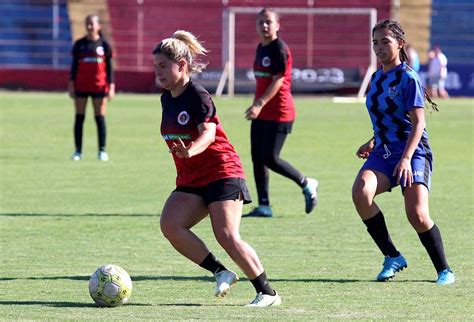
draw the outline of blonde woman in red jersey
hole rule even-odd
[[[242,217],[273,217],[269,196],[269,169],[292,180],[302,189],[305,199],[305,211],[308,215],[317,206],[317,193],[318,183],[316,179],[308,178],[286,161],[280,158],[280,154],[287,136],[291,132],[293,123],[295,119],[295,109],[291,91],[292,55],[288,47],[278,36],[280,26],[279,21],[279,15],[273,9],[265,8],[257,14],[257,32],[261,41],[257,48],[254,64],[254,72],[256,80],[256,89],[255,98],[251,106],[245,112],[246,119],[251,120],[251,150],[254,174],[258,196],[258,206]]]
[[[216,278],[216,297],[224,297],[238,280],[237,274],[226,268],[210,251],[203,241],[190,229],[209,215],[215,238],[252,283],[257,293],[256,298],[247,306],[260,307],[279,305],[281,301],[280,297],[270,285],[263,267],[255,251],[240,236],[239,229],[243,204],[251,202],[245,181],[242,165],[239,157],[227,138],[216,113],[216,109],[209,93],[201,86],[191,81],[190,75],[201,71],[206,66],[196,61],[195,56],[205,54],[206,50],[191,33],[184,31],[176,31],[171,38],[164,39],[155,48],[153,52],[156,75],[165,90],[161,98],[162,110],[161,133],[171,152],[177,171],[176,188],[167,199],[160,218],[161,231],[177,251],[190,260],[211,272]]]

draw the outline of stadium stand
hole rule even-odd
[[[172,2],[161,2],[142,1],[137,3],[125,0],[108,0],[111,23],[117,55],[118,65],[124,69],[132,69],[145,70],[150,68],[150,54],[154,46],[160,40],[171,35],[176,29],[187,29],[199,36],[209,50],[208,59],[210,68],[221,68],[223,64],[222,59],[222,39],[223,35],[222,24],[223,8],[233,6],[243,6],[262,7],[266,5],[276,5],[282,7],[308,7],[308,0],[256,1],[235,0],[223,2],[210,0],[196,1],[177,0]],[[336,51],[329,44],[344,41],[348,44],[346,51],[352,53],[354,58],[360,61],[360,67],[367,67],[367,44],[357,48],[349,46],[362,38],[364,42],[368,41],[369,35],[359,31],[368,31],[367,21],[361,20],[359,30],[347,29],[354,26],[353,22],[361,17],[351,17],[338,17],[338,24],[330,23],[335,28],[330,30],[326,27],[333,17],[322,17],[314,20],[315,30],[321,31],[313,35],[314,46],[311,55],[315,59],[310,61],[313,66],[318,67],[332,65],[337,67],[354,66],[354,62],[343,58],[345,52]],[[236,23],[236,41],[237,55],[236,67],[246,68],[252,65],[256,46],[258,39],[255,30],[255,15],[240,16]],[[285,16],[283,32],[287,41],[293,52],[296,65],[306,66],[308,62],[306,44],[307,34],[301,30],[306,23],[306,16],[302,22],[301,16]],[[369,8],[373,7],[377,9],[380,16],[388,16],[390,12],[390,1],[367,0],[363,1],[356,0],[351,2],[351,6]],[[339,0],[318,1],[318,7],[347,7],[347,1]]]
[[[474,38],[473,34],[474,28],[474,21],[473,17],[474,9],[474,1],[462,0],[433,0],[432,5],[431,41],[431,45],[440,45],[444,53],[448,58],[449,64],[455,63],[464,64],[472,64],[474,60]]]
[[[222,41],[221,27],[222,5],[219,1],[207,0],[196,2],[185,1],[161,2],[144,1],[139,4],[124,0],[108,0],[109,8],[117,58],[117,64],[121,69],[134,70],[152,70],[151,52],[155,45],[162,39],[170,36],[177,29],[189,30],[205,41],[205,45],[209,51],[208,60],[214,66],[221,66],[220,49]]]
[[[52,6],[52,1],[42,0],[19,0],[15,1],[0,1],[0,12],[2,12],[2,18],[0,21],[0,58],[3,66],[15,66],[18,68],[25,68],[33,66],[40,67],[49,66],[55,68],[59,68],[70,64],[70,56],[71,38],[69,21],[66,0],[56,0]]]
[[[185,0],[161,1],[139,0],[1,0],[0,5],[2,16],[0,23],[0,87],[13,88],[63,90],[67,81],[71,58],[70,52],[73,41],[84,35],[84,19],[87,14],[98,13],[101,18],[103,33],[114,49],[117,87],[120,91],[154,92],[151,52],[158,41],[169,36],[177,29],[189,30],[199,37],[209,51],[205,61],[209,62],[206,76],[213,85],[224,67],[225,9],[229,7],[251,7],[261,8],[265,6],[295,8],[376,8],[378,19],[391,17],[400,19],[407,32],[409,42],[417,49],[422,64],[426,64],[428,50],[435,44],[439,44],[447,56],[455,82],[450,82],[450,92],[456,95],[470,95],[472,88],[470,84],[474,53],[474,21],[471,16],[474,11],[474,3],[470,0],[350,0]],[[307,69],[313,73],[330,68],[343,69],[353,84],[359,83],[367,67],[370,50],[370,37],[367,17],[343,16],[301,16],[286,14],[282,18],[282,37],[292,49],[295,69]],[[235,71],[239,70],[244,77],[253,64],[254,53],[258,38],[255,31],[255,14],[240,14],[236,16],[235,49]],[[44,79],[45,72],[51,77]]]
[[[75,40],[85,36],[85,31],[84,22],[86,17],[91,14],[96,14],[100,17],[101,29],[102,34],[106,38],[108,43],[114,47],[113,39],[110,28],[110,21],[108,9],[109,8],[107,0],[69,0],[67,3],[71,28],[72,39]]]
[[[406,40],[414,47],[417,52],[422,63],[426,63],[428,59],[427,54],[431,46],[430,41],[431,9],[431,0],[420,0],[416,1],[408,0],[400,0],[400,7],[392,9],[393,17],[399,20],[404,28],[407,38]]]

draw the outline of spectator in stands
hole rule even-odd
[[[91,97],[95,114],[98,136],[98,159],[102,161],[108,161],[109,157],[106,151],[106,125],[105,118],[107,99],[112,99],[115,93],[115,89],[112,60],[112,49],[108,43],[104,39],[101,34],[101,28],[98,15],[93,14],[86,17],[85,24],[87,35],[75,42],[72,51],[73,57],[68,87],[69,95],[74,99],[75,107],[75,117],[74,130],[75,146],[76,150],[72,156],[72,160],[77,161],[82,160],[82,145],[83,127],[88,97]]]
[[[420,62],[418,54],[416,50],[411,44],[407,43],[405,46],[405,48],[408,58],[408,64],[414,71],[418,73],[420,69]]]
[[[317,195],[318,183],[316,179],[308,178],[286,161],[280,158],[280,154],[287,136],[291,132],[293,123],[295,119],[295,108],[291,92],[292,62],[292,56],[290,50],[284,41],[279,38],[279,14],[270,8],[264,8],[257,15],[256,27],[260,42],[257,47],[255,60],[253,68],[256,80],[256,90],[253,102],[245,112],[246,119],[251,120],[251,150],[254,174],[258,196],[258,206],[243,217],[273,217],[269,196],[269,169],[292,180],[301,188],[305,198],[305,210],[308,214],[314,209],[317,203]]]
[[[419,238],[429,255],[438,275],[437,284],[451,284],[455,282],[455,276],[447,263],[440,231],[437,226],[430,217],[428,202],[432,168],[432,154],[425,127],[424,100],[425,97],[436,111],[436,105],[422,87],[418,75],[406,66],[408,58],[404,49],[405,34],[400,24],[394,20],[382,20],[372,28],[372,47],[382,65],[372,76],[366,103],[373,127],[374,136],[360,147],[355,154],[360,158],[367,159],[356,177],[352,190],[352,196],[355,206],[369,233],[385,257],[382,270],[377,277],[377,281],[385,281],[394,277],[395,273],[407,267],[407,261],[395,246],[388,232],[382,212],[374,200],[377,195],[389,191],[400,184],[405,203],[405,209],[409,222],[418,234]]]
[[[449,98],[449,95],[445,88],[446,81],[448,74],[447,65],[448,61],[446,56],[443,54],[439,45],[435,45],[429,55],[430,59],[428,65],[428,71],[429,85],[431,92],[432,97]]]
[[[240,236],[239,229],[243,204],[251,202],[245,181],[242,165],[239,157],[227,138],[217,115],[215,106],[209,93],[203,87],[191,81],[191,74],[201,72],[206,66],[197,60],[197,56],[205,54],[206,50],[192,34],[186,31],[179,30],[174,33],[172,37],[162,40],[153,51],[156,76],[165,90],[161,98],[162,110],[161,133],[172,155],[177,171],[176,188],[167,199],[160,220],[161,231],[177,251],[190,260],[215,275],[216,281],[216,297],[224,297],[238,280],[237,275],[219,262],[200,238],[190,229],[209,215],[216,240],[242,270],[253,285],[257,293],[256,297],[248,306],[261,307],[279,305],[282,299],[270,285],[263,267],[256,253]]]

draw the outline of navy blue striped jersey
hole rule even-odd
[[[382,68],[378,69],[372,76],[369,90],[366,101],[366,105],[372,122],[376,146],[383,144],[407,140],[409,136],[412,126],[408,113],[415,108],[424,108],[424,94],[423,89],[417,74],[404,63],[387,72],[383,72]],[[422,136],[422,141],[426,141],[428,137],[425,129]]]

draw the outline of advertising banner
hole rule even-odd
[[[448,76],[446,82],[446,89],[450,96],[455,96],[474,97],[474,64],[448,64]],[[422,81],[425,86],[427,85],[428,74],[427,73],[427,66],[423,65],[419,73]]]
[[[328,92],[337,93],[343,91],[350,91],[354,92],[358,90],[361,84],[365,71],[354,68],[293,68],[293,73],[292,92],[296,94],[299,93],[315,93]],[[450,96],[459,96],[474,97],[474,64],[448,64],[448,77],[446,81],[446,88]],[[253,93],[255,89],[255,78],[251,69],[239,69],[235,71],[235,93]],[[222,73],[222,70],[215,70],[210,69],[192,77],[213,93],[217,87]],[[426,66],[421,66],[420,77],[425,87],[427,83],[427,77]]]

